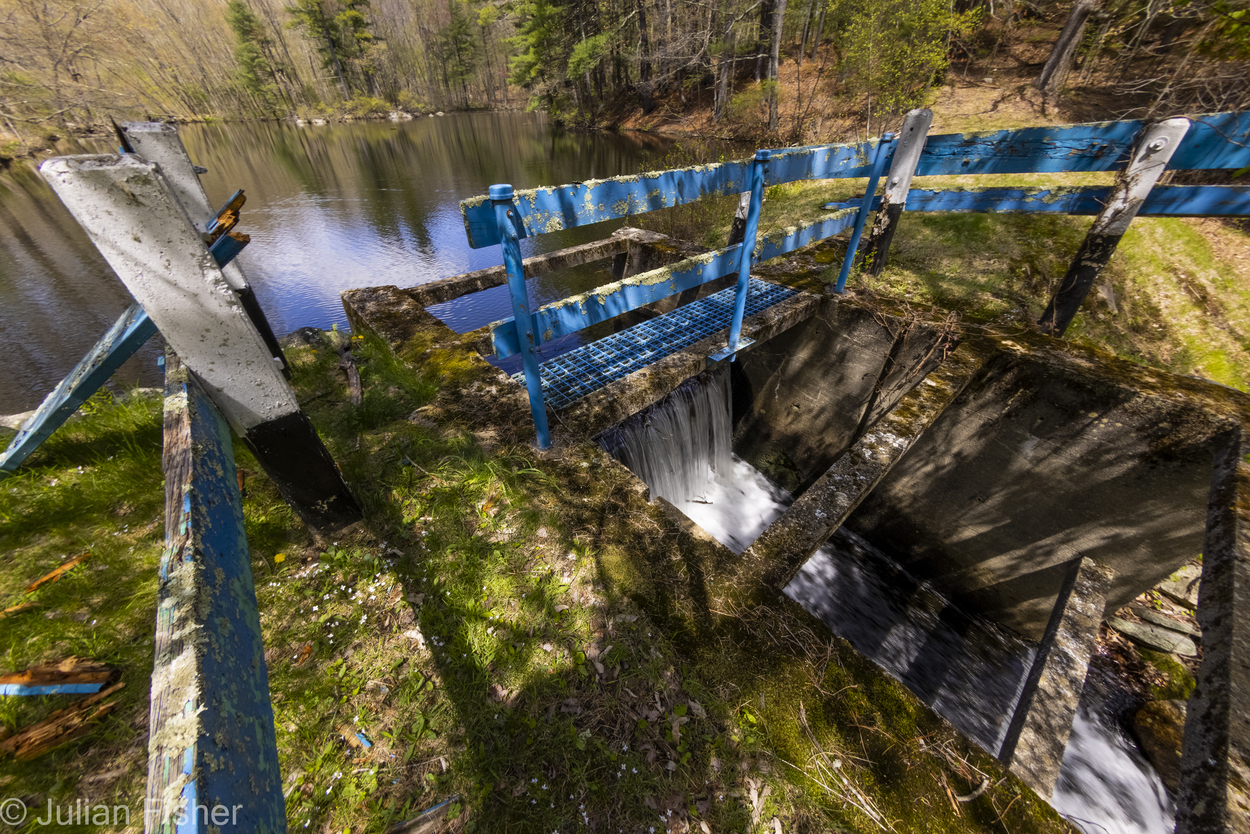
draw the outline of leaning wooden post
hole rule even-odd
[[[551,446],[538,352],[538,338],[533,324],[517,230],[519,218],[512,203],[514,191],[510,184],[494,184],[489,189],[501,240],[514,318],[518,333],[523,363],[523,368],[539,449]]]
[[[196,170],[174,126],[162,123],[145,122],[141,123],[124,123],[118,128],[137,155],[159,165],[179,202],[194,225],[198,226],[215,218],[215,208],[210,204]],[[289,377],[285,355],[256,297],[254,290],[246,279],[237,261],[232,261],[221,269],[226,282],[238,295],[245,310],[265,342],[272,356],[280,363],[285,377]]]
[[[747,191],[740,194],[732,223],[730,233],[726,245],[731,246],[742,243],[745,238],[746,226],[749,215],[751,203],[751,192]]]
[[[933,112],[927,108],[911,110],[905,117],[900,136],[887,177],[887,182],[877,214],[862,256],[862,261],[872,276],[879,276],[885,268],[890,247],[906,202],[910,187],[933,120]]]
[[[166,359],[165,440],[163,466],[166,477],[166,546],[160,563],[154,667],[151,686],[148,783],[144,811],[146,832],[285,832],[285,810],[262,636],[228,426],[194,377],[171,350]]]
[[[850,269],[855,258],[859,242],[878,184],[883,167],[893,145],[894,135],[887,132],[882,135],[878,143],[866,190],[858,212],[846,254],[833,292],[840,294],[844,292]]]
[[[1114,253],[1122,236],[1148,196],[1189,128],[1190,120],[1183,118],[1174,118],[1146,127],[1141,133],[1130,154],[1129,163],[1118,176],[1106,205],[1096,218],[1058,289],[1039,320],[1040,330],[1054,336],[1063,336],[1100,273]]]
[[[285,498],[310,527],[326,531],[360,520],[362,513],[332,459],[286,383],[262,339],[178,201],[158,165],[134,155],[60,157],[43,163],[40,171],[171,346],[196,375],[233,429],[243,438]]]

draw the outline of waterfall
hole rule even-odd
[[[1034,657],[1034,647],[985,619],[959,610],[935,588],[907,574],[896,562],[848,530],[840,529],[806,564],[784,591],[956,727],[988,751],[998,750]],[[689,379],[664,400],[645,409],[600,436],[600,445],[648,485],[653,499],[661,495],[734,552],[741,553],[793,502],[793,498],[731,452],[730,379],[723,367]],[[1119,732],[1114,718],[1093,707],[1093,688],[1087,682],[1052,804],[1086,834],[1165,834],[1173,828],[1171,801],[1157,776]]]
[[[647,484],[653,501],[659,495],[682,508],[689,499],[705,495],[716,475],[728,476],[733,466],[731,446],[730,387],[728,369],[721,368],[698,375],[684,383],[665,399],[647,408],[605,433],[600,444]]]
[[[742,553],[792,502],[793,498],[731,452],[731,429],[730,381],[728,369],[722,368],[695,376],[673,392],[670,396],[630,418],[600,437],[601,446],[648,484],[653,499],[661,495],[735,553]]]

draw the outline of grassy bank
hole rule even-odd
[[[1194,375],[1250,391],[1250,233],[1240,219],[1136,218],[1065,337],[1071,341],[1169,372]],[[875,278],[855,269],[847,289],[862,297],[880,296],[924,310],[954,311],[966,321],[1001,328],[1031,328],[1060,283],[1093,219],[1046,214],[903,214],[884,273]],[[866,179],[776,185],[767,191],[759,228],[760,236],[820,218],[825,202],[850,200],[863,194]],[[653,213],[641,219],[644,227],[718,248],[727,240],[737,198],[727,198]],[[1111,184],[1110,173],[917,178],[913,187],[940,189],[979,187],[1066,187]],[[828,266],[821,278],[827,284],[836,281],[849,232],[808,252]]]
[[[481,369],[452,350],[427,349],[411,371],[379,344],[356,340],[366,394],[360,407],[349,404],[336,353],[325,344],[292,350],[296,389],[367,512],[365,523],[335,539],[315,540],[307,534],[245,451],[235,453],[245,477],[245,512],[292,831],[379,832],[450,796],[448,831],[665,831],[1059,831],[1064,827],[1051,810],[886,677],[794,607],[698,613],[685,590],[698,563],[690,544],[622,471],[597,451],[577,448],[556,456],[477,430],[448,395],[481,386]],[[81,799],[140,808],[146,771],[147,693],[151,671],[156,567],[162,543],[159,397],[136,397],[114,406],[99,400],[86,417],[64,428],[0,489],[0,546],[11,556],[0,569],[3,608],[29,600],[38,605],[0,620],[4,671],[74,655],[110,663],[125,682],[118,710],[35,762],[0,761],[0,788],[34,808]],[[70,698],[5,698],[1,720],[8,729],[28,726]],[[23,589],[65,558],[89,551],[91,559],[29,596]],[[990,789],[966,803],[953,797],[972,794],[986,780]]]

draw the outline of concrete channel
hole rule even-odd
[[[1155,371],[1024,330],[1004,336],[844,297],[802,292],[744,322],[743,333],[756,341],[731,364],[733,452],[796,497],[793,504],[739,557],[706,535],[681,510],[660,499],[674,524],[709,554],[703,594],[772,605],[798,570],[841,527],[893,556],[907,571],[1036,647],[1017,708],[1005,721],[1000,760],[1044,798],[1055,783],[1101,620],[1203,553],[1199,615],[1204,656],[1186,725],[1177,817],[1179,832],[1250,831],[1250,475],[1243,432],[1250,414],[1250,396],[1207,381]],[[488,270],[417,288],[375,287],[347,291],[342,298],[354,331],[379,335],[400,357],[414,362],[433,350],[454,351],[479,366],[483,332],[455,335],[424,308],[504,281]],[[578,448],[708,369],[708,356],[725,342],[718,333],[550,414],[556,449]],[[603,242],[543,257],[538,270],[610,258],[615,279],[689,256],[691,248],[651,233],[626,230]],[[528,419],[523,387],[491,368],[472,384],[474,432],[512,438]],[[677,306],[671,301],[611,325],[620,328]],[[719,285],[688,292],[682,303],[717,289]]]

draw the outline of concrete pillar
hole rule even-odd
[[[780,592],[820,546],[824,543],[964,388],[981,367],[981,359],[966,349],[956,349],[943,363],[905,395],[894,408],[873,425],[740,556],[732,580],[749,594]]]
[[[1197,618],[1202,631],[1203,654],[1196,689],[1189,702],[1182,750],[1181,779],[1177,797],[1177,834],[1250,833],[1250,463],[1246,462],[1240,428],[1226,433],[1217,452],[1209,506]]]
[[[1084,684],[1090,657],[1096,645],[1114,572],[1091,559],[1083,557],[1071,563],[999,754],[999,758],[1041,797],[1049,800],[1057,779]]]
[[[244,439],[286,499],[311,527],[330,530],[358,520],[362,514],[341,476],[245,310],[187,216],[158,165],[134,155],[60,157],[43,163],[40,171],[135,298],[142,305],[167,342],[193,372],[235,432]]]

